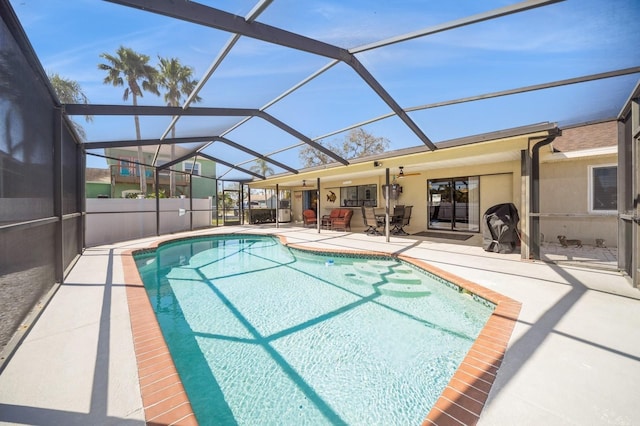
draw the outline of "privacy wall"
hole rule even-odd
[[[86,222],[85,245],[89,247],[157,235],[156,212],[156,199],[121,199],[86,199]],[[160,226],[159,233],[163,235],[200,228],[211,227],[212,219],[212,200],[207,198],[203,199],[172,198],[159,200],[159,222]]]

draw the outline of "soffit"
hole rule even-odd
[[[395,156],[386,157],[379,155],[370,157],[355,164],[322,168],[317,168],[307,171],[302,171],[296,176],[280,176],[249,184],[253,188],[273,187],[277,184],[283,187],[301,187],[303,183],[315,185],[315,179],[320,178],[321,182],[336,182],[354,179],[371,178],[385,176],[387,168],[391,175],[398,175],[400,165],[406,174],[457,167],[470,167],[486,164],[495,164],[504,162],[521,161],[521,151],[530,148],[531,144],[544,139],[557,130],[553,124],[546,124],[549,130],[523,134],[518,129],[514,129],[516,136],[490,140],[488,135],[482,135],[476,136],[477,142],[462,140],[448,142],[449,148],[438,149],[437,151],[425,151],[410,153],[411,149],[398,152]],[[378,167],[373,166],[376,161],[383,164]]]

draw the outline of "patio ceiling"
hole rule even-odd
[[[294,176],[303,168],[299,151],[309,145],[332,157],[333,166],[360,164],[358,159],[342,157],[326,148],[325,142],[342,140],[350,129],[360,128],[389,140],[389,152],[379,158],[415,150],[434,151],[467,137],[549,121],[563,125],[614,118],[640,76],[639,6],[635,0],[553,0],[457,2],[326,0],[321,2],[263,1],[108,0],[103,2],[31,1],[10,1],[45,69],[79,82],[90,100],[88,104],[62,106],[87,131],[86,152],[101,155],[105,148],[143,146],[154,151],[153,167],[175,144],[194,154],[219,161],[216,177],[231,180],[262,180],[257,160],[265,160],[276,176]],[[114,53],[122,45],[152,57],[174,57],[194,68],[199,83],[180,107],[166,107],[162,98],[146,93],[135,106],[122,99],[123,89],[102,84],[106,73],[97,68],[102,53]],[[132,116],[140,116],[142,138],[137,140]],[[93,122],[81,121],[84,115],[93,115]]]

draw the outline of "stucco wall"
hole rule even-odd
[[[520,211],[520,161],[511,161],[492,164],[483,164],[475,166],[440,168],[421,172],[417,174],[410,173],[402,179],[398,178],[395,182],[402,186],[402,193],[397,200],[391,200],[391,209],[396,204],[413,206],[410,224],[404,229],[411,233],[416,233],[427,229],[428,216],[427,211],[427,202],[428,192],[427,181],[431,179],[472,176],[480,176],[480,223],[483,214],[488,208],[496,204],[510,202],[514,203]],[[383,211],[386,202],[382,196],[382,187],[385,183],[385,175],[372,178],[350,179],[350,183],[346,184],[342,182],[321,182],[320,200],[321,204],[321,215],[328,214],[332,208],[340,207],[339,196],[339,187],[346,186],[376,184],[378,189],[378,205],[375,210]],[[365,228],[360,208],[354,208],[354,213],[351,224],[353,231],[359,231]],[[330,190],[339,197],[332,203],[326,200]],[[300,201],[294,195],[294,212],[297,212],[297,206]]]
[[[557,242],[557,235],[564,235],[570,239],[580,239],[584,244],[595,245],[595,239],[606,239],[605,244],[610,247],[617,247],[617,221],[615,215],[589,214],[588,200],[589,192],[589,166],[615,164],[617,160],[616,156],[596,156],[579,159],[564,160],[542,163],[540,169],[540,213],[567,214],[576,215],[569,217],[541,217],[540,222],[540,228],[546,242]]]
[[[497,204],[509,203],[513,203],[515,198],[513,190],[514,186],[513,177],[513,173],[501,173],[503,174],[485,175],[480,177],[480,219],[482,222],[482,216],[487,209]],[[520,207],[517,206],[519,211],[520,214]]]

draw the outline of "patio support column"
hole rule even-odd
[[[618,116],[618,143],[617,188],[618,250],[617,263],[619,270],[623,272],[631,285],[640,288],[640,170],[640,85],[635,88],[634,92]]]
[[[244,196],[244,186],[242,183],[238,182],[239,186],[238,197],[238,220],[240,225],[245,225],[244,218],[244,208],[243,204]]]
[[[321,226],[320,201],[320,179],[318,176],[316,186],[316,224],[318,233],[320,233]]]
[[[386,168],[385,175],[385,189],[384,187],[385,195],[385,234],[386,242],[390,242],[390,186],[389,188],[390,182],[390,172],[389,168]]]
[[[529,232],[530,214],[530,186],[531,164],[531,157],[528,149],[521,151],[521,199],[520,208],[522,211],[520,216],[521,244],[521,260],[527,260],[530,258],[530,236]]]
[[[193,231],[193,198],[192,196],[193,194],[191,182],[189,182],[189,231]],[[190,181],[194,179],[189,179],[189,181]]]
[[[86,154],[84,148],[78,144],[76,149],[77,151],[76,159],[77,169],[76,175],[77,189],[77,210],[81,213],[80,222],[78,225],[78,246],[81,254],[85,248],[86,216]]]
[[[59,109],[53,109],[53,125],[54,129],[53,136],[53,198],[54,214],[57,218],[55,236],[55,281],[58,283],[63,283],[64,273],[64,227],[63,190],[63,152],[62,133],[63,129],[62,118],[62,111]]]
[[[159,190],[159,186],[158,184],[160,175],[159,174],[159,169],[155,167],[154,172],[156,185],[155,183],[156,213],[156,235],[159,236],[160,234],[160,207]]]
[[[192,175],[188,175],[190,176],[189,183],[189,209],[190,227],[190,231],[193,231],[193,207],[194,209],[193,202],[193,179]]]
[[[276,228],[279,228],[279,214],[278,216],[279,210],[279,201],[280,203],[279,196],[279,184],[276,184],[276,205],[275,212]]]

